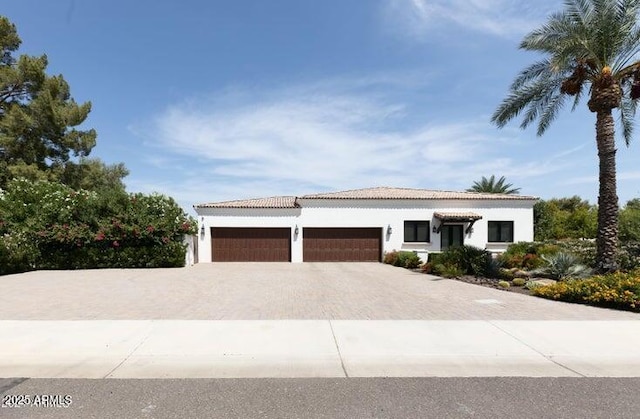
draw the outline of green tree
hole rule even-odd
[[[78,128],[86,119],[91,109],[91,102],[77,104],[71,96],[69,86],[62,75],[50,76],[45,73],[48,62],[46,54],[39,57],[24,55],[14,56],[21,43],[15,26],[5,17],[0,16],[0,188],[4,188],[11,179],[22,177],[35,181],[39,180],[60,181],[75,187],[86,187],[94,184],[100,186],[109,181],[118,187],[122,186],[121,179],[128,173],[122,165],[108,166],[96,159],[86,159],[96,142],[96,132],[92,129],[85,130]],[[77,179],[77,175],[86,175],[89,179]]]
[[[585,93],[589,94],[588,109],[596,115],[596,140],[599,159],[599,181],[597,246],[596,267],[600,272],[616,270],[616,251],[618,236],[618,206],[615,157],[616,153],[613,110],[619,110],[623,136],[628,146],[632,137],[633,121],[637,100],[640,96],[640,62],[636,59],[640,45],[640,26],[638,22],[640,0],[566,0],[564,10],[550,16],[545,24],[526,35],[520,45],[521,49],[542,54],[543,58],[522,71],[511,84],[509,94],[492,116],[492,122],[501,128],[514,118],[523,113],[521,129],[538,120],[537,135],[543,135],[567,100],[572,97],[574,110]]]
[[[534,206],[534,236],[536,241],[589,238],[595,238],[597,233],[597,208],[586,201],[577,196],[567,198],[556,198],[548,200],[540,200]]]
[[[81,158],[78,163],[72,162],[67,162],[62,170],[55,175],[61,182],[77,190],[82,189],[94,191],[101,191],[107,189],[114,189],[125,190],[125,186],[121,179],[127,176],[130,173],[123,163],[108,165],[96,158]]]
[[[620,212],[620,217],[619,221],[620,229],[620,240],[622,243],[633,242],[640,242],[640,199],[636,198],[627,202],[624,208]]]
[[[510,183],[506,183],[506,179],[503,175],[496,182],[495,175],[492,175],[488,178],[482,176],[482,179],[479,181],[475,181],[471,188],[468,188],[467,191],[472,192],[492,193],[499,194],[518,194],[521,188],[513,188],[513,185]]]

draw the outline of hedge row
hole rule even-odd
[[[13,180],[0,196],[0,275],[38,269],[132,268],[137,267],[175,267],[184,265],[186,248],[182,241],[185,235],[195,234],[196,222],[186,215],[173,199],[159,194],[129,194],[119,190],[105,191],[101,193],[73,190],[63,185],[50,182],[31,182],[24,180]]]

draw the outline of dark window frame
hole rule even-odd
[[[431,225],[429,220],[405,220],[404,223],[403,238],[405,243],[430,243]],[[422,225],[426,224],[426,240],[419,240],[418,233],[418,226],[422,224]],[[408,240],[406,235],[408,224],[413,224],[413,234],[414,240]]]
[[[488,221],[488,234],[487,239],[489,243],[513,243],[514,237],[514,228],[515,224],[514,221],[506,221],[508,220],[498,221],[499,220],[493,221]],[[502,240],[503,232],[503,224],[510,224],[510,237],[506,240]],[[497,225],[497,234],[498,240],[491,240],[491,228],[492,224]]]

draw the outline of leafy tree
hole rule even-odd
[[[640,199],[636,198],[627,202],[624,208],[620,212],[620,217],[619,221],[620,227],[620,241],[624,243],[633,242],[640,242]]]
[[[586,201],[577,196],[567,198],[556,198],[548,200],[540,200],[534,206],[534,232],[535,240],[539,241],[548,240],[555,240],[589,238],[595,238],[597,233],[597,208]]]
[[[537,119],[538,123],[537,135],[543,135],[567,100],[572,97],[574,110],[585,93],[589,94],[588,109],[596,115],[596,140],[599,159],[599,180],[597,248],[596,266],[600,272],[616,270],[616,250],[618,235],[618,204],[616,179],[615,142],[613,109],[619,110],[623,136],[628,146],[632,137],[633,121],[637,100],[640,96],[640,62],[636,59],[640,45],[640,26],[638,22],[640,0],[566,0],[564,10],[550,16],[545,24],[526,35],[520,45],[521,49],[542,54],[543,58],[523,70],[511,84],[509,94],[492,116],[492,121],[499,127],[503,127],[512,119],[523,113],[521,128],[525,128]]]
[[[115,188],[116,189],[122,190],[126,189],[122,179],[130,173],[123,163],[108,165],[96,158],[81,158],[78,163],[68,162],[56,177],[63,183],[77,190],[82,189],[96,191]]]
[[[14,56],[21,42],[15,27],[6,17],[0,16],[0,188],[5,188],[9,180],[22,177],[35,181],[40,180],[60,181],[75,187],[101,187],[106,183],[112,183],[117,187],[123,187],[121,180],[128,173],[123,165],[108,166],[96,159],[86,159],[96,142],[96,133],[94,129],[83,130],[78,128],[86,119],[91,109],[91,102],[77,104],[71,96],[69,86],[61,75],[50,76],[45,73],[48,62],[46,54],[39,57],[24,55]],[[76,177],[86,176],[87,180]]]
[[[492,175],[488,178],[482,176],[482,179],[479,181],[475,181],[471,188],[466,191],[473,192],[491,193],[500,194],[518,194],[521,188],[513,188],[513,185],[510,183],[506,183],[506,178],[502,175],[496,182],[495,175]]]

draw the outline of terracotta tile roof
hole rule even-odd
[[[417,200],[436,200],[441,199],[464,200],[537,200],[538,198],[532,196],[482,193],[472,192],[462,192],[404,188],[376,187],[372,188],[306,195],[300,197],[290,196],[280,196],[264,198],[207,203],[194,205],[194,208],[296,208],[301,207],[297,200],[312,199],[354,199],[371,200],[375,199],[392,200],[396,199]],[[454,213],[459,215],[470,216],[477,216],[477,214],[469,213]]]
[[[421,199],[430,200],[443,199],[466,200],[537,200],[538,198],[532,196],[482,193],[474,192],[462,192],[404,188],[380,187],[368,188],[336,192],[307,195],[300,197],[302,199],[410,199]]]
[[[482,216],[476,213],[470,212],[435,212],[433,217],[443,220],[477,220],[482,219]]]
[[[199,204],[193,206],[196,208],[295,208],[299,207],[296,201],[296,196],[277,196],[275,197],[261,198],[255,199],[239,200],[209,203]]]

